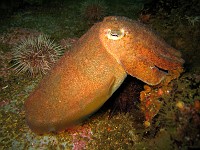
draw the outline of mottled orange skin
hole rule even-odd
[[[100,22],[94,25],[87,33],[82,36],[71,50],[65,53],[63,57],[58,61],[51,71],[42,81],[39,86],[28,98],[25,103],[25,113],[27,123],[32,130],[37,133],[44,133],[54,131],[54,132],[61,131],[70,126],[80,121],[100,108],[104,103],[116,90],[122,83],[128,74],[141,80],[150,85],[157,85],[166,77],[167,73],[158,68],[168,71],[182,68],[183,61],[179,52],[165,43],[162,39],[158,38],[152,31],[143,25],[135,21],[130,20],[124,17],[112,17],[106,17],[103,22]]]

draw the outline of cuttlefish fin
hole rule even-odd
[[[122,66],[128,74],[141,80],[146,83],[150,85],[156,85],[160,83],[165,77],[166,76],[166,72],[163,71],[158,68],[153,64],[152,63],[147,61],[148,60],[137,59],[139,58],[135,58],[133,59],[125,59],[120,61]]]

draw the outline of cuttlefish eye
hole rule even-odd
[[[108,38],[109,39],[114,40],[118,40],[122,38],[125,34],[123,29],[118,30],[114,30],[108,29],[107,34],[106,34]]]

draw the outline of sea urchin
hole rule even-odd
[[[50,40],[50,38],[46,35],[44,35],[42,34],[35,38],[31,37],[23,40],[13,48],[13,57],[14,65],[12,66],[17,73],[23,73],[28,72],[31,76],[35,76],[37,74],[45,74],[51,67],[62,54],[62,47],[54,43],[54,41]]]
[[[81,8],[80,6],[80,11],[83,16],[87,19],[91,21],[97,21],[103,18],[105,14],[106,9],[106,5],[104,1],[102,0],[85,0],[87,1],[83,2]]]

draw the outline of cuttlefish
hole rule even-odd
[[[81,121],[99,109],[120,86],[128,74],[139,79],[149,85],[156,85],[166,78],[169,71],[181,69],[184,61],[181,57],[181,53],[167,44],[150,29],[144,25],[136,21],[123,17],[110,16],[105,18],[102,22],[97,23],[90,28],[78,41],[71,50],[67,51],[44,78],[36,89],[28,98],[25,102],[25,116],[28,126],[35,132],[41,134],[49,132],[59,132]]]

